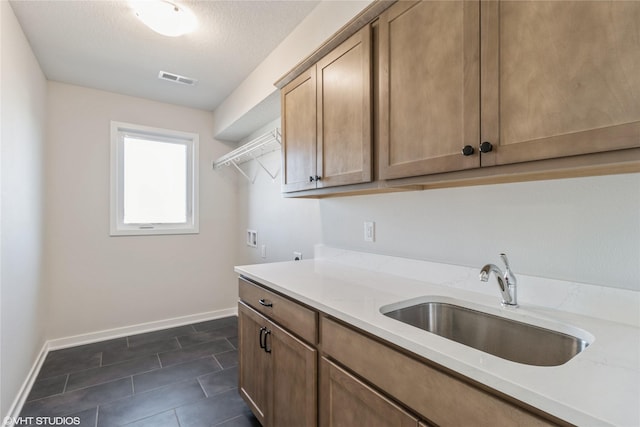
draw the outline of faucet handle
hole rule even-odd
[[[505,253],[501,253],[500,256],[505,265],[504,279],[506,280],[507,284],[511,285],[515,285],[517,282],[517,280],[512,270],[511,270],[507,256]]]
[[[506,254],[504,253],[500,253],[500,257],[505,265],[506,269],[509,270],[510,268],[508,259]]]

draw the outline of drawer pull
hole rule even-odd
[[[259,299],[259,303],[263,306],[268,307],[273,307],[273,303],[269,302],[268,302],[263,298],[261,299]]]
[[[267,353],[271,353],[271,349],[270,345],[268,348],[267,343],[267,336],[271,334],[271,330],[266,330],[265,334],[264,335],[264,351]]]
[[[266,347],[266,334],[267,328],[265,327],[261,327],[259,333],[259,344],[261,349],[265,349]]]

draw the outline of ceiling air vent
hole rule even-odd
[[[163,71],[160,71],[158,77],[161,79],[187,85],[193,85],[198,81],[195,79]]]

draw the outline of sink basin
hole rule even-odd
[[[528,365],[543,366],[556,366],[564,364],[586,348],[590,344],[587,340],[560,332],[486,313],[446,302],[426,301],[400,308],[392,308],[398,304],[381,308],[382,314],[402,322],[504,359]]]

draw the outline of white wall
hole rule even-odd
[[[32,365],[45,340],[45,302],[47,293],[43,285],[42,263],[43,227],[42,197],[43,191],[42,176],[46,97],[46,81],[8,2],[3,0],[0,4],[1,75],[0,140],[0,182],[1,186],[0,219],[0,416],[4,417],[8,412]]]
[[[247,227],[257,229],[259,233],[259,248],[239,247],[239,259],[243,264],[290,260],[292,248],[303,248],[306,257],[310,259],[309,249],[316,243],[355,250],[480,268],[485,263],[500,263],[498,253],[506,251],[516,273],[640,291],[640,174],[619,175],[505,184],[320,199],[285,199],[280,192],[280,175],[275,183],[263,171],[259,171],[255,184],[241,183],[239,189],[239,235],[242,239]],[[375,221],[377,239],[372,244],[363,240],[363,221]],[[278,152],[264,158],[272,168],[280,160]],[[260,246],[267,243],[267,259],[260,259]]]
[[[321,240],[319,201],[314,199],[287,199],[280,196],[281,180],[281,171],[274,181],[254,160],[241,165],[251,178],[256,177],[253,184],[241,175],[238,184],[238,221],[239,229],[237,234],[238,248],[238,264],[249,264],[293,260],[293,251],[302,252],[304,258],[313,258],[313,245]],[[271,173],[279,171],[281,163],[281,152],[278,150],[264,156],[259,159]],[[247,247],[245,235],[247,229],[258,230],[258,248]],[[279,119],[258,130],[246,139],[249,140],[281,125]],[[240,175],[233,168],[224,168],[220,173]],[[266,244],[266,258],[262,258],[261,246]]]
[[[469,187],[392,194],[326,199],[320,202],[323,243],[338,247],[460,265],[479,267],[488,262],[499,264],[498,253],[508,253],[514,272],[524,274],[640,291],[640,174],[607,176]],[[363,242],[363,224],[365,220],[376,221],[376,242],[370,243]]]
[[[302,248],[307,258],[311,257],[310,249],[316,243],[367,252],[475,267],[489,262],[500,264],[498,253],[507,252],[516,273],[640,291],[640,174],[618,175],[407,192],[320,199],[286,199],[280,193],[280,177],[274,182],[263,171],[258,171],[256,184],[241,183],[239,189],[239,236],[242,240],[247,227],[257,229],[259,233],[259,248],[239,247],[240,263],[256,263],[290,260],[293,248]],[[363,242],[363,221],[376,221],[376,242]],[[270,167],[275,167],[280,158],[280,152],[263,157]],[[260,244],[267,244],[267,260],[260,257]],[[254,164],[246,168],[253,172]]]
[[[211,129],[211,113],[167,104],[49,81],[49,92],[46,165],[47,195],[46,228],[46,267],[51,290],[49,338],[57,338],[184,316],[233,308],[236,304],[237,290],[233,267],[235,263],[236,219],[235,177],[215,173],[211,167],[213,159],[228,151],[228,147],[213,140]],[[109,180],[110,120],[199,133],[200,140],[200,233],[195,235],[109,237]]]

